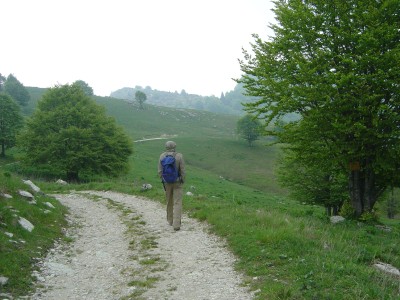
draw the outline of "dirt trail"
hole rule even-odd
[[[67,234],[73,242],[58,244],[40,264],[41,270],[35,274],[41,286],[31,299],[180,299],[185,300],[196,299],[241,300],[252,299],[253,295],[242,285],[242,277],[233,269],[234,257],[227,250],[222,240],[208,232],[206,225],[186,216],[183,217],[181,231],[175,232],[166,222],[164,206],[156,202],[128,195],[112,192],[99,192],[90,191],[65,195],[53,195],[70,209],[69,222],[73,225]]]

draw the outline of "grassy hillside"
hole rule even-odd
[[[283,193],[282,189],[277,185],[274,174],[274,163],[279,152],[277,147],[264,147],[266,141],[260,140],[255,143],[255,147],[249,148],[246,142],[235,134],[236,123],[239,117],[230,115],[215,114],[210,112],[145,105],[144,111],[125,101],[108,97],[94,97],[97,103],[105,107],[109,115],[113,116],[116,120],[135,141],[145,139],[164,137],[176,141],[178,145],[178,150],[184,153],[188,165],[211,171],[213,173],[224,178],[268,192]],[[164,149],[165,140],[155,140],[135,143],[135,154],[132,160],[132,179],[137,181],[143,177],[151,183],[158,157]],[[27,88],[31,95],[31,102],[25,111],[33,111],[35,105],[46,89],[34,88]],[[135,164],[147,165],[148,167],[142,175],[135,171]]]
[[[155,138],[167,135],[177,142],[179,151],[183,151],[188,167],[188,176],[185,191],[194,185],[194,196],[184,196],[184,207],[189,214],[212,225],[212,230],[227,240],[230,248],[238,258],[237,268],[246,274],[247,281],[257,292],[257,299],[400,299],[398,278],[383,273],[373,267],[374,262],[381,261],[400,268],[400,226],[398,220],[382,220],[384,227],[377,227],[373,224],[348,221],[335,225],[330,224],[321,208],[298,203],[287,198],[284,192],[276,184],[273,174],[275,160],[279,152],[279,147],[265,148],[262,141],[258,141],[255,148],[249,148],[234,135],[236,117],[195,111],[147,106],[145,110],[139,110],[126,102],[109,98],[95,97],[98,103],[105,106],[107,110],[135,141],[145,138]],[[116,179],[106,178],[102,180],[69,187],[75,189],[96,189],[115,190],[144,196],[160,201],[164,199],[163,190],[156,173],[157,159],[164,146],[165,140],[151,140],[134,143],[134,153],[132,157],[130,174]],[[140,192],[141,183],[151,183],[155,188],[146,192]],[[55,186],[51,183],[41,182],[42,189],[54,192]],[[64,189],[57,186],[57,191]]]
[[[151,106],[147,105],[143,111],[126,102],[110,98],[99,98],[95,100],[106,107],[108,113],[114,117],[120,125],[124,127],[134,140],[146,139],[167,136],[166,139],[172,139],[177,142],[178,150],[182,152],[188,165],[207,170],[226,179],[268,192],[277,193],[283,193],[282,189],[277,185],[274,174],[275,162],[279,151],[277,147],[264,147],[265,141],[256,141],[255,147],[249,148],[246,141],[236,136],[235,130],[238,117],[227,115],[221,115],[200,111]],[[135,143],[135,155],[133,164],[147,164],[155,173],[158,156],[164,149],[165,140],[155,140]],[[151,182],[151,175],[156,173],[141,174]]]

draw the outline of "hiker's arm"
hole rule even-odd
[[[163,155],[160,155],[160,157],[158,163],[158,175],[161,179],[162,177],[162,171],[161,160]]]

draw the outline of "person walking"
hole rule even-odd
[[[165,145],[165,152],[161,153],[160,158],[158,164],[158,174],[161,179],[163,183],[166,195],[167,207],[167,221],[174,229],[176,231],[180,230],[181,225],[182,207],[183,190],[183,186],[185,179],[185,165],[183,157],[181,153],[176,152],[176,143],[172,141],[167,141]],[[177,173],[177,177],[175,181],[169,183],[163,176],[163,167],[162,163],[163,159],[168,156],[175,158],[175,166]]]

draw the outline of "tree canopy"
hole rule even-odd
[[[400,86],[398,82],[400,75],[400,27],[400,2],[392,0],[351,0],[347,1],[335,0],[329,1],[277,0],[275,11],[278,24],[271,26],[275,34],[266,42],[254,34],[255,41],[252,45],[253,54],[244,51],[244,59],[240,64],[245,75],[238,81],[243,83],[249,95],[260,97],[258,101],[248,104],[247,110],[265,118],[267,124],[275,122],[288,113],[297,113],[301,118],[289,124],[282,133],[278,133],[291,148],[292,154],[306,163],[322,166],[329,160],[330,170],[338,170],[347,175],[350,188],[349,197],[357,215],[370,211],[387,186],[399,184],[394,175],[399,173],[400,135]],[[317,160],[311,160],[307,158],[305,142],[310,143],[317,154]]]
[[[247,114],[238,120],[237,125],[237,132],[241,137],[247,141],[249,146],[251,147],[252,146],[254,141],[258,140],[262,132],[262,125],[260,121],[254,118],[254,116]]]
[[[3,85],[4,91],[6,93],[12,97],[16,102],[22,106],[26,106],[30,100],[30,96],[28,92],[24,86],[18,80],[14,75],[10,74],[7,78]]]
[[[23,124],[23,118],[20,112],[20,108],[18,104],[8,95],[0,92],[0,145],[1,149],[0,156],[4,158],[6,154],[5,150],[14,146],[16,141],[16,136]]]
[[[93,92],[93,88],[88,85],[89,84],[82,80],[76,80],[73,84],[77,85],[82,88],[82,89],[87,96],[93,96],[94,94]]]
[[[31,119],[27,122],[27,126],[19,140],[20,145],[26,154],[24,160],[25,164],[49,175],[59,175],[69,180],[79,180],[81,176],[88,177],[99,174],[116,175],[127,170],[128,164],[128,159],[132,152],[132,145],[130,140],[120,127],[115,124],[115,120],[107,116],[104,108],[98,105],[78,86],[73,84],[53,87],[49,89],[42,97]]]
[[[141,91],[136,91],[135,94],[135,100],[139,105],[140,108],[143,109],[143,104],[147,99],[147,97],[145,93]]]
[[[6,79],[0,72],[0,92],[4,91],[3,90],[3,86],[6,80]]]

